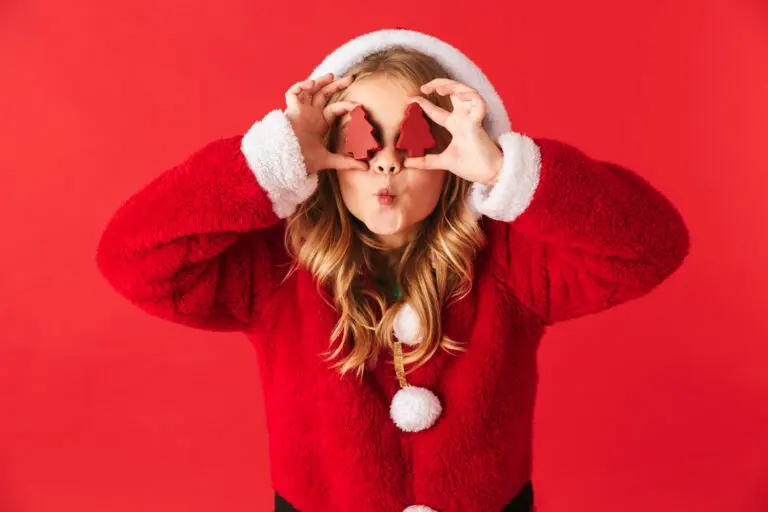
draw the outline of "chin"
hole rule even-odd
[[[387,208],[377,208],[367,211],[361,216],[363,223],[371,233],[380,236],[392,236],[407,233],[412,224],[410,216],[400,208],[393,207]]]
[[[374,235],[394,235],[404,231],[403,229],[396,228],[392,230],[382,229],[378,228],[374,225],[368,224],[366,222],[366,226]]]
[[[383,221],[373,216],[367,218],[364,222],[369,231],[377,235],[395,235],[399,233],[407,231],[409,226],[403,221],[402,217],[398,218],[396,217],[388,221],[381,222]]]

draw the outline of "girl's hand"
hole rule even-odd
[[[449,112],[421,96],[414,96],[408,99],[418,102],[428,117],[451,133],[452,140],[445,150],[438,154],[427,154],[422,157],[406,158],[402,164],[406,167],[421,169],[445,169],[464,179],[488,185],[494,181],[502,165],[503,154],[501,149],[490,137],[481,125],[486,113],[486,103],[477,91],[457,81],[440,77],[421,86],[421,91],[425,94],[435,91],[441,95],[449,94],[453,105],[453,111]]]
[[[334,74],[330,73],[316,80],[308,80],[294,84],[285,94],[287,107],[284,114],[290,122],[299,142],[308,173],[312,174],[324,169],[355,170],[368,170],[367,162],[356,160],[352,157],[331,152],[326,147],[326,140],[331,126],[335,118],[353,109],[357,104],[353,102],[341,101],[326,105],[331,94],[348,86],[352,81],[352,74],[332,82]]]

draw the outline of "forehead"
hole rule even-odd
[[[403,82],[391,78],[381,77],[369,77],[349,85],[346,90],[345,100],[362,104],[368,113],[370,118],[383,127],[396,127],[402,120],[408,101],[408,97],[419,94],[417,88]],[[348,112],[341,117],[341,122],[345,123],[351,117]]]

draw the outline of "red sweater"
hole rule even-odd
[[[536,350],[547,325],[600,311],[647,294],[680,266],[690,248],[687,228],[674,207],[641,177],[618,165],[593,159],[566,143],[510,133],[498,138],[505,155],[502,171],[492,189],[476,184],[471,195],[488,242],[475,259],[475,279],[471,293],[442,312],[444,333],[465,343],[466,351],[452,356],[441,350],[425,365],[407,376],[409,384],[430,388],[442,403],[443,412],[431,428],[413,433],[400,430],[389,416],[390,401],[399,387],[390,358],[385,357],[359,382],[353,375],[342,378],[319,355],[328,348],[330,334],[338,316],[306,271],[296,272],[283,282],[289,260],[283,245],[284,219],[316,188],[317,176],[307,176],[297,140],[282,112],[275,110],[253,125],[246,134],[213,141],[159,176],[125,202],[105,228],[97,250],[97,266],[117,292],[148,313],[184,325],[214,331],[243,331],[257,350],[269,437],[272,487],[302,512],[499,511],[531,476],[531,428],[537,381]]]

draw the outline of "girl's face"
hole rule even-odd
[[[348,210],[384,243],[391,247],[398,247],[412,238],[421,222],[433,211],[439,199],[448,171],[405,168],[403,162],[407,155],[406,151],[395,148],[401,122],[408,103],[408,96],[418,95],[420,91],[393,79],[372,76],[353,83],[346,88],[345,100],[362,104],[367,112],[369,122],[373,125],[382,149],[370,154],[369,171],[349,170],[338,170],[337,175],[343,200]],[[351,116],[348,112],[339,119],[339,130],[333,151],[343,154],[346,129]],[[381,197],[382,190],[387,189],[393,198]]]

